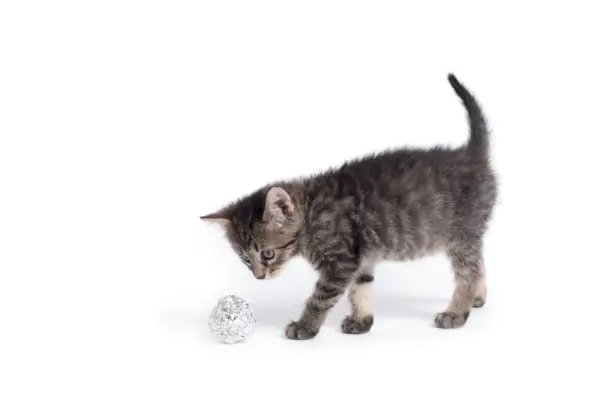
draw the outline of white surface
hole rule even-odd
[[[187,399],[232,398],[245,392],[264,398],[538,398],[552,394],[562,398],[598,398],[595,363],[598,358],[598,261],[594,254],[598,238],[597,158],[600,69],[596,48],[600,31],[593,6],[535,4],[442,2],[408,6],[401,2],[217,2],[177,1],[17,2],[0,4],[0,399]],[[435,313],[444,309],[452,291],[450,268],[442,255],[406,264],[385,263],[375,272],[375,326],[369,335],[346,337],[337,328],[348,307],[345,300],[336,308],[315,341],[293,342],[283,338],[283,326],[298,315],[316,277],[302,260],[295,260],[277,281],[256,281],[229,249],[216,228],[202,224],[198,217],[270,180],[318,171],[364,153],[398,145],[461,144],[467,136],[464,110],[445,79],[452,71],[479,97],[493,126],[494,161],[501,178],[501,202],[485,244],[490,296],[484,309],[475,310],[464,329],[444,332],[431,327]],[[207,328],[208,315],[220,295],[237,293],[256,307],[257,332],[244,344],[229,346],[216,342]]]

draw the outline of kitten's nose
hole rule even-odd
[[[256,279],[265,279],[266,275],[266,274],[263,269],[257,266],[253,266],[252,271]]]

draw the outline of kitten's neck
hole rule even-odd
[[[295,255],[304,255],[308,238],[307,233],[308,218],[309,205],[307,188],[306,183],[302,180],[294,180],[278,184],[278,186],[285,190],[289,194],[294,204],[297,215],[297,225],[295,234],[296,240],[296,246]]]

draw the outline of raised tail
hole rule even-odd
[[[448,80],[455,92],[462,101],[465,108],[466,108],[469,120],[470,132],[470,136],[467,147],[469,151],[472,155],[487,158],[489,150],[489,132],[486,120],[482,110],[476,99],[458,80],[454,74],[448,74]]]

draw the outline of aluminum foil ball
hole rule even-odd
[[[254,313],[249,304],[240,297],[233,295],[228,295],[219,299],[210,316],[209,321],[209,326],[212,332],[224,343],[231,344],[241,342],[254,333],[255,323]]]

